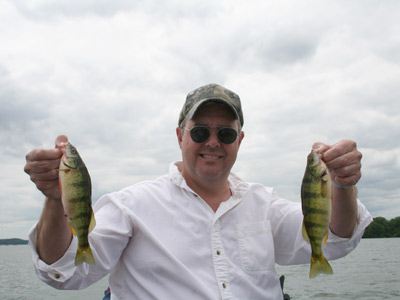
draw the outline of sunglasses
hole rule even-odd
[[[207,142],[211,135],[211,131],[209,127],[203,126],[195,126],[190,129],[186,128],[183,128],[189,131],[190,131],[190,135],[193,141],[197,143],[202,143]],[[235,129],[228,127],[224,127],[222,128],[218,128],[216,132],[218,140],[222,143],[225,144],[232,144],[236,139],[238,135],[238,133]]]

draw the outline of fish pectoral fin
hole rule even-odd
[[[62,196],[62,187],[61,180],[59,180],[59,187],[61,198]]]
[[[324,236],[323,245],[326,246],[328,238],[329,230],[327,230]]]
[[[306,232],[306,228],[303,220],[302,227],[302,235],[306,242],[307,241],[309,244],[310,242],[307,231]]]
[[[72,225],[71,224],[70,222],[69,225],[71,231],[74,236],[76,236],[76,233]]]
[[[91,232],[94,228],[96,225],[96,223],[93,211],[92,210],[91,218],[89,226],[89,228],[88,232]]]
[[[327,182],[330,176],[329,174],[326,174],[322,176],[321,179],[323,182]]]
[[[64,169],[57,169],[57,171],[61,172],[65,172],[65,174],[67,174],[72,170],[68,168]]]

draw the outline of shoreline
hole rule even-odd
[[[17,238],[10,238],[8,239],[0,239],[0,246],[18,245],[26,245],[28,244],[28,240],[21,239]]]

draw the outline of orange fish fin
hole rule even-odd
[[[76,233],[74,229],[70,223],[69,225],[70,229],[73,235],[76,236]]]
[[[87,232],[91,232],[94,228],[96,225],[96,223],[93,211],[92,210],[91,218],[89,226],[89,231]]]
[[[60,195],[62,198],[62,187],[61,180],[59,180],[59,185]]]
[[[323,245],[326,246],[328,238],[329,230],[327,230],[324,236],[324,240]]]
[[[302,227],[302,235],[305,241],[307,241],[309,244],[310,242],[307,231],[306,232],[306,228],[303,220]]]

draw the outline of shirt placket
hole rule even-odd
[[[216,220],[213,224],[211,231],[212,256],[213,258],[214,268],[219,289],[221,297],[221,299],[232,299],[231,286],[230,288],[229,275],[228,265],[227,263],[226,256],[221,238],[220,221]]]

